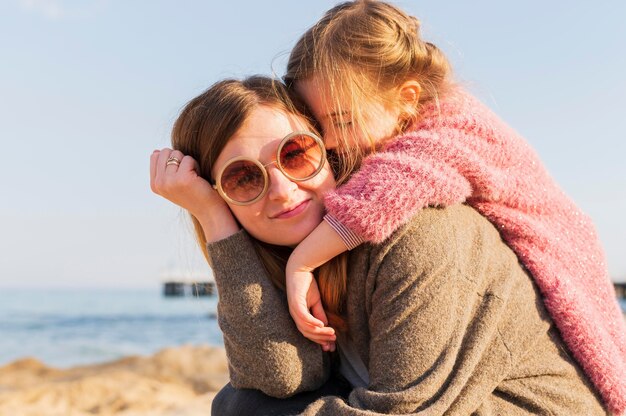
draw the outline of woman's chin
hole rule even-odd
[[[277,231],[272,237],[271,244],[290,247],[295,247],[307,237],[316,227],[311,227],[307,229],[296,230],[290,229],[284,233]]]
[[[257,239],[270,244],[291,247],[295,247],[311,233],[322,221],[322,217],[301,221],[297,224],[284,227],[277,225],[271,229],[267,230],[258,230],[255,232],[248,230],[249,233]]]

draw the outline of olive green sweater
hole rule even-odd
[[[355,388],[347,400],[332,396],[315,401],[305,410],[304,415],[444,414],[511,415],[521,414],[584,415],[606,414],[590,384],[569,355],[544,308],[539,294],[512,251],[503,243],[496,229],[469,206],[458,205],[442,209],[425,209],[380,245],[363,245],[350,253],[346,310],[350,336],[369,372],[370,384],[367,388]],[[241,232],[207,246],[219,292],[218,315],[228,357],[232,385],[236,388],[253,388],[275,397],[285,397],[320,386],[329,376],[329,357],[317,345],[301,337],[289,315],[285,295],[269,282],[245,232]]]

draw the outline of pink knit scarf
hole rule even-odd
[[[421,208],[467,202],[495,225],[505,241],[532,275],[544,297],[545,305],[570,350],[599,392],[611,413],[622,414],[626,409],[626,327],[607,270],[603,251],[591,220],[567,197],[551,177],[527,142],[480,102],[459,88],[455,88],[440,101],[424,108],[421,120],[410,133],[394,139],[381,150],[365,159],[360,170],[344,185],[325,197],[327,211],[366,241],[382,242],[396,229],[407,222]]]

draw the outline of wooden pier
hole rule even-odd
[[[619,298],[626,299],[626,282],[613,282],[614,288],[615,288],[616,296]]]
[[[165,281],[163,284],[163,295],[167,297],[173,297],[192,296],[197,297],[212,296],[217,294],[216,286],[214,281],[200,281],[196,282],[190,281]],[[626,282],[613,282],[617,298],[626,299]]]
[[[217,293],[215,282],[211,281],[198,282],[176,281],[167,281],[163,283],[163,295],[167,297],[174,297],[191,296],[195,297],[212,296]]]

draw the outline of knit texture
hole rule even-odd
[[[349,337],[369,376],[369,385],[353,388],[347,399],[329,393],[306,407],[303,415],[354,416],[392,414],[408,414],[426,416],[449,415],[605,415],[601,400],[582,371],[566,349],[542,303],[537,289],[511,249],[504,243],[495,227],[475,210],[463,204],[441,209],[423,209],[381,245],[363,244],[350,252],[344,314],[349,331],[339,341]],[[224,240],[206,245],[219,291],[218,316],[224,336],[232,385],[238,389],[257,389],[271,396],[285,398],[302,391],[319,389],[326,379],[330,363],[320,347],[302,336],[290,317],[285,295],[269,282],[246,232],[240,232]],[[279,408],[259,409],[245,414],[292,414]],[[231,394],[227,401],[243,399],[240,394]]]
[[[428,206],[446,206],[461,202],[470,204],[494,224],[505,241],[532,275],[544,297],[544,303],[557,326],[566,344],[600,393],[609,409],[617,415],[626,412],[626,326],[606,267],[604,253],[591,220],[568,198],[551,177],[527,142],[474,97],[457,87],[441,100],[424,108],[421,119],[410,133],[393,139],[379,152],[365,159],[360,170],[345,184],[324,198],[329,213],[366,241],[382,242],[420,210]]]

